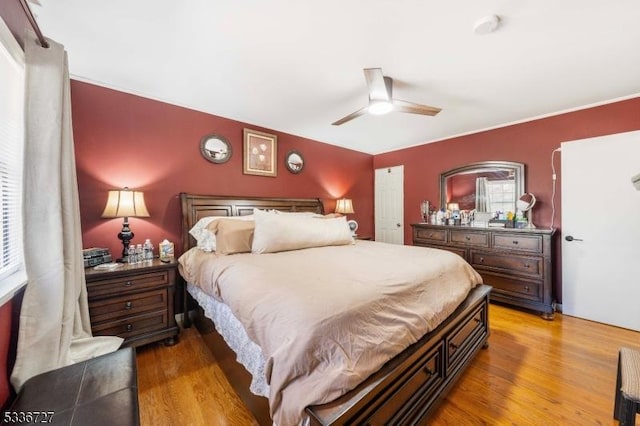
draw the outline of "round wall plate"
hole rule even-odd
[[[354,220],[351,220],[347,221],[348,225],[353,234],[355,234],[358,228],[358,223]]]

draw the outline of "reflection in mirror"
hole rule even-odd
[[[516,211],[516,201],[524,192],[524,164],[520,163],[501,161],[488,161],[469,164],[440,174],[441,206],[445,206],[449,203],[458,203],[460,210],[475,210],[479,212],[495,213],[500,211],[504,213]]]
[[[299,152],[295,151],[290,151],[285,158],[285,164],[288,170],[292,173],[297,174],[301,172],[304,166],[304,161],[302,156]]]
[[[207,135],[201,141],[201,155],[209,161],[216,163],[224,163],[230,159],[232,152],[231,147],[227,140],[223,137],[218,135]]]

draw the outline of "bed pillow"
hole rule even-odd
[[[235,220],[253,220],[253,215],[245,215],[243,216],[209,216],[202,218],[189,230],[189,234],[195,238],[197,243],[197,247],[206,252],[216,251],[216,238],[214,233],[207,228],[212,222],[222,219]]]
[[[225,255],[230,254],[251,252],[255,223],[251,220],[235,220],[226,218],[213,221],[207,226],[208,230],[215,235],[216,243],[216,253]]]
[[[254,210],[255,228],[252,249],[252,253],[269,253],[314,247],[353,244],[353,239],[345,217],[323,219],[305,215],[286,215],[272,214]]]

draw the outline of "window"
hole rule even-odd
[[[489,211],[494,213],[500,211],[506,214],[508,211],[515,213],[514,209],[515,205],[513,200],[515,199],[515,186],[513,180],[489,180],[487,184],[489,196]]]
[[[0,97],[0,216],[2,220],[0,231],[0,306],[9,300],[26,281],[26,275],[24,271],[22,215],[22,187],[23,175],[25,73],[24,54],[2,19],[0,19]]]

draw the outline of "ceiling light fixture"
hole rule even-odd
[[[371,101],[368,108],[368,113],[375,115],[383,115],[388,113],[392,111],[394,105],[390,101],[382,100],[378,100],[376,101]]]
[[[474,23],[473,30],[476,35],[483,35],[488,34],[494,31],[498,28],[500,22],[500,18],[496,15],[488,15],[479,19]]]

